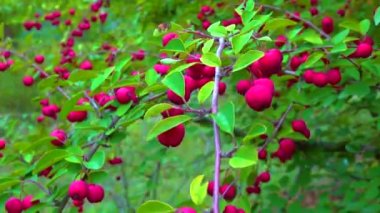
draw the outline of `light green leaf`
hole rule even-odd
[[[316,62],[320,61],[320,59],[325,55],[321,52],[315,52],[310,55],[305,63],[301,65],[302,69],[304,68],[308,68],[313,66]]]
[[[266,134],[268,127],[262,124],[257,123],[253,125],[246,136],[244,137],[243,141],[246,142],[247,142],[253,139],[254,138],[258,137],[263,134]]]
[[[101,169],[104,165],[105,161],[105,152],[102,150],[97,150],[96,152],[88,162],[84,161],[84,164],[88,169],[95,170]]]
[[[127,103],[129,104],[124,104],[118,107],[116,113],[116,115],[120,117],[124,115],[131,107],[132,106],[132,102]]]
[[[251,31],[245,34],[239,34],[233,37],[232,37],[231,41],[232,47],[234,51],[235,54],[237,54],[241,51],[251,38],[253,33],[253,31]]]
[[[174,64],[180,61],[181,60],[170,58],[163,58],[165,59],[161,59],[160,62],[163,64]]]
[[[264,31],[271,30],[269,31],[274,31],[274,30],[286,28],[286,27],[295,25],[297,24],[296,22],[289,19],[283,18],[273,18],[266,22],[265,26],[263,30]]]
[[[343,52],[347,50],[347,45],[345,43],[341,42],[342,43],[335,44],[334,46],[330,51],[330,53],[338,53]]]
[[[170,73],[179,72],[180,72],[196,64],[198,64],[194,62],[194,63],[185,64],[181,65],[170,71]]]
[[[74,70],[70,75],[68,80],[72,82],[84,81],[92,79],[96,77],[97,75],[97,73],[95,72],[91,72],[80,70]]]
[[[190,117],[186,115],[177,115],[179,116],[174,116],[161,120],[154,125],[153,127],[149,132],[147,138],[147,140],[150,140],[154,138],[160,134],[177,126],[187,121],[191,120],[191,117]]]
[[[145,81],[148,85],[148,86],[152,85],[157,82],[157,81],[160,77],[160,73],[159,75],[154,69],[149,69],[145,74]]]
[[[170,72],[162,81],[162,83],[178,95],[182,97],[184,97],[185,93],[185,86],[184,77],[182,73],[180,72]]]
[[[365,19],[361,21],[360,24],[360,30],[362,35],[368,34],[367,33],[370,28],[370,21],[371,20]]]
[[[166,203],[156,200],[149,200],[144,203],[137,209],[137,213],[174,213],[175,211],[175,209],[173,207]]]
[[[93,91],[97,89],[100,85],[102,85],[112,72],[113,72],[114,68],[115,67],[108,67],[104,72],[104,73],[100,75],[93,80],[91,84],[90,90]]]
[[[244,145],[242,146],[241,146],[229,161],[230,166],[233,168],[239,168],[237,169],[248,167],[256,164],[258,160],[257,149],[255,146],[251,145]]]
[[[331,41],[333,42],[331,43],[337,44],[342,43],[346,38],[349,34],[350,30],[349,29],[345,29],[334,36]]]
[[[172,105],[165,103],[161,103],[157,104],[149,108],[146,112],[144,118],[145,119],[158,115],[162,112],[171,108],[172,108]]]
[[[339,23],[339,26],[352,30],[352,31],[361,32],[361,30],[360,23],[358,21],[350,19],[347,19],[343,20],[343,21]]]
[[[264,53],[260,51],[256,50],[250,50],[244,54],[239,56],[234,66],[233,71],[234,72],[243,69],[259,59],[264,56]]]
[[[208,53],[203,54],[200,60],[201,60],[201,62],[208,66],[215,67],[220,67],[222,63],[221,62],[220,58],[217,57],[215,53],[208,52]]]
[[[380,23],[380,8],[379,6],[376,10],[375,14],[374,15],[374,22],[376,26]]]
[[[207,182],[202,184],[203,178],[204,180],[204,175],[200,175],[193,179],[190,185],[190,196],[193,203],[197,205],[201,205],[204,201],[207,195],[207,188],[208,184]]]
[[[235,108],[233,103],[231,102],[228,103],[220,107],[218,112],[217,113],[212,115],[212,117],[216,122],[222,131],[226,132],[232,135],[234,134],[235,116]]]
[[[0,191],[3,192],[4,192],[11,187],[20,183],[21,181],[20,179],[16,178],[1,178],[0,181]]]
[[[199,91],[198,95],[198,99],[199,103],[203,104],[212,93],[214,86],[214,81],[211,81],[209,82],[202,86],[202,87]]]
[[[204,44],[202,48],[202,52],[203,54],[209,52],[212,47],[214,43],[214,39],[211,39],[207,40]]]
[[[221,27],[220,22],[216,22],[209,26],[210,27],[206,30],[212,35],[210,36],[217,37],[225,37],[227,35],[227,31],[224,26],[222,26]]]
[[[121,72],[124,67],[130,62],[132,58],[131,57],[127,57],[129,58],[126,58],[122,60],[115,65],[115,71],[117,72]]]
[[[183,40],[177,39],[173,39],[165,46],[164,51],[179,52],[185,52],[185,47],[182,41]]]
[[[303,33],[301,34],[300,38],[301,38],[306,41],[313,44],[323,44],[323,42],[319,33],[318,33],[313,30],[309,29],[307,30]]]
[[[255,4],[254,0],[248,0],[246,3],[245,10],[248,11],[253,11]]]
[[[41,171],[54,164],[62,160],[71,155],[70,153],[65,150],[61,149],[56,149],[48,151],[37,161],[33,170],[33,174],[37,174]]]

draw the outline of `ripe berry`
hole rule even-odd
[[[236,189],[234,185],[226,184],[227,185],[223,185],[219,188],[219,192],[223,197],[224,199],[228,201],[232,201],[235,198],[236,194]]]
[[[181,124],[168,130],[164,132],[157,136],[158,141],[163,145],[167,147],[176,147],[180,145],[185,135],[185,128],[183,124]]]
[[[6,209],[8,213],[21,213],[23,210],[22,205],[22,201],[15,197],[12,197],[8,199],[5,204],[5,209]]]
[[[156,72],[161,75],[166,75],[170,69],[170,66],[169,65],[159,64],[155,64],[154,67],[153,67]]]
[[[71,198],[71,199],[76,200],[82,200],[87,197],[88,193],[88,187],[85,181],[81,180],[77,180],[72,182],[69,187],[68,194]]]
[[[315,72],[316,71],[310,70],[306,70],[303,75],[303,77],[306,83],[312,83],[314,78]]]
[[[178,36],[176,33],[169,33],[165,35],[164,35],[162,39],[162,45],[165,46],[172,40],[179,37]]]
[[[267,151],[264,149],[260,149],[258,152],[258,158],[262,160],[266,160],[267,156]]]
[[[242,95],[246,95],[245,94],[249,89],[251,86],[251,82],[248,80],[241,80],[237,83],[236,88],[237,92]]]
[[[43,55],[39,55],[35,56],[35,57],[34,61],[35,59],[35,63],[40,64],[42,64],[43,63],[45,59]]]
[[[29,195],[25,197],[22,201],[22,206],[23,210],[26,210],[33,206],[33,204],[38,203],[40,202],[38,200],[34,201],[33,200],[33,196],[31,195]]]
[[[318,87],[323,87],[327,85],[328,83],[328,79],[326,74],[321,72],[315,72],[313,78],[313,84]]]
[[[80,64],[79,69],[86,70],[92,70],[93,68],[91,61],[87,60],[84,61]]]
[[[334,30],[334,20],[330,17],[327,16],[323,18],[322,21],[322,29],[325,33],[329,34],[333,32]]]
[[[287,40],[286,36],[282,35],[279,35],[275,41],[275,45],[279,48],[280,48],[284,45],[286,44]]]
[[[298,132],[302,134],[307,138],[310,138],[310,131],[307,126],[304,120],[295,120],[293,121],[292,122],[292,129],[296,132]]]
[[[127,87],[124,87],[117,89],[115,93],[115,97],[118,102],[122,104],[126,104],[132,101],[135,103],[139,102],[138,101],[137,94],[136,96],[135,88],[130,86],[125,86]]]
[[[341,81],[341,73],[339,69],[338,68],[334,68],[334,69],[329,70],[327,73],[328,82],[332,85],[336,85],[337,84]]]
[[[34,81],[34,78],[31,76],[25,76],[23,79],[23,84],[28,87],[33,85]]]
[[[68,117],[66,117],[68,121],[72,123],[77,122],[81,122],[87,119],[87,115],[88,115],[87,111],[72,111],[66,116]]]
[[[207,194],[210,196],[213,196],[214,186],[214,181],[209,181],[208,184],[207,190]]]
[[[0,150],[4,149],[6,146],[6,140],[4,139],[0,139]]]
[[[87,200],[91,203],[98,203],[102,201],[104,197],[104,190],[102,186],[101,185],[93,184],[89,184],[88,187]]]
[[[188,207],[180,207],[182,208],[178,208],[175,213],[197,213],[195,209]]]
[[[262,182],[266,183],[270,181],[270,173],[266,171],[267,172],[262,172],[258,177],[259,181]]]
[[[112,165],[117,165],[123,163],[123,162],[122,158],[118,157],[114,157],[114,158],[108,160],[108,162]]]
[[[317,8],[315,7],[313,7],[309,9],[309,11],[312,16],[314,16],[318,15],[319,12]]]
[[[372,54],[373,49],[372,45],[371,45],[367,43],[361,42],[357,47],[354,53],[353,53],[348,57],[355,58],[367,58],[371,56]]]
[[[219,84],[219,89],[218,94],[220,95],[224,95],[224,94],[226,90],[226,83],[220,81]]]
[[[262,111],[267,108],[271,106],[273,94],[270,88],[267,87],[262,85],[257,85],[252,87],[246,92],[245,96],[245,100],[249,107],[255,110],[256,111]]]
[[[67,138],[65,131],[60,129],[56,129],[52,131],[50,135],[51,137],[55,137],[57,139],[54,139],[50,142],[54,145],[59,147],[64,145]]]
[[[161,111],[161,115],[165,118],[173,116],[182,115],[184,114],[184,110],[180,108],[173,108],[175,107],[171,108],[162,112]]]

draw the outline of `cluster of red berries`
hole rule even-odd
[[[334,68],[325,73],[326,72],[317,72],[313,70],[306,70],[303,75],[303,77],[306,83],[313,84],[318,87],[323,87],[327,85],[327,84],[334,85],[338,84],[341,80],[341,73],[339,69],[338,68]]]
[[[5,71],[13,65],[14,61],[11,59],[10,58],[12,54],[10,51],[3,51],[5,52],[1,52],[0,54],[3,58],[5,60],[1,60],[0,63],[0,72],[4,72]]]
[[[6,142],[7,143],[5,139],[0,138],[0,150],[4,150],[6,146]],[[4,157],[3,156],[3,153],[0,152],[0,158]]]
[[[23,199],[21,200],[15,197],[11,197],[6,201],[5,206],[7,213],[21,213],[26,210],[39,203],[39,200],[33,200],[33,196],[32,195],[28,195]]]
[[[97,203],[101,202],[104,198],[104,190],[102,186],[97,184],[89,184],[82,180],[79,180],[72,182],[69,187],[68,194],[71,199],[72,199],[73,203],[73,205],[77,207],[78,208],[78,212],[83,212],[83,205],[85,201],[86,197],[90,203]]]

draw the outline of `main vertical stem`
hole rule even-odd
[[[220,171],[221,153],[220,130],[215,120],[213,120],[214,139],[215,151],[215,155],[214,176],[214,180],[213,203],[213,213],[219,213],[219,193]],[[221,68],[216,66],[215,70],[214,87],[212,98],[212,113],[217,113],[218,111],[218,107],[219,85],[221,73]],[[218,58],[221,58],[221,55],[225,45],[225,39],[223,38],[219,38],[219,45],[216,54]]]

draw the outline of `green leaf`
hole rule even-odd
[[[184,77],[182,73],[180,72],[170,72],[162,81],[162,83],[178,95],[182,97],[184,97],[185,93],[185,86]]]
[[[232,47],[234,51],[235,54],[238,54],[250,40],[252,36],[253,32],[254,31],[251,31],[245,34],[239,34],[233,37],[232,37],[231,41]]]
[[[340,42],[342,43],[335,44],[334,46],[330,51],[330,53],[339,53],[343,52],[347,50],[347,46],[346,43]]]
[[[71,73],[68,80],[72,82],[84,81],[92,79],[96,77],[97,75],[97,73],[95,72],[91,72],[80,70],[75,70],[75,71]]]
[[[270,13],[269,13],[265,15],[256,15],[256,18],[248,23],[249,24],[244,23],[244,27],[242,29],[240,33],[243,34],[248,32],[252,30],[256,31],[257,30],[264,24],[265,24],[270,17],[271,17],[272,13],[271,11]]]
[[[278,29],[282,29],[285,28],[289,26],[292,26],[297,24],[296,22],[289,19],[283,18],[273,18],[266,22],[265,26],[263,30],[264,31],[268,31],[266,30],[273,31]]]
[[[233,103],[231,102],[228,103],[220,107],[218,112],[217,113],[212,115],[212,117],[216,122],[222,131],[226,132],[232,135],[233,135],[234,131],[235,119],[235,108]]]
[[[200,60],[202,60],[200,61],[206,65],[213,67],[220,67],[222,63],[221,62],[220,58],[215,55],[217,54],[209,52],[204,54],[203,54]]]
[[[73,108],[81,97],[83,97],[83,92],[79,92],[79,93],[74,94],[69,101],[66,101],[63,106],[59,115],[61,119],[65,119],[68,114]]]
[[[170,58],[163,58],[165,59],[161,59],[160,62],[163,64],[174,64],[180,61],[181,60]]]
[[[204,103],[212,93],[214,86],[214,81],[211,81],[209,82],[202,86],[202,87],[199,91],[198,96],[198,100],[200,104]]]
[[[1,178],[0,181],[0,191],[3,192],[4,192],[9,188],[20,183],[21,182],[20,179],[16,178]]]
[[[361,21],[360,24],[360,31],[362,35],[368,34],[367,33],[370,28],[370,20],[366,19],[365,19]]]
[[[248,0],[246,3],[245,10],[248,11],[253,11],[255,4],[254,0]]]
[[[332,41],[333,44],[339,44],[343,42],[349,34],[350,30],[349,29],[345,29],[334,36],[331,41]]]
[[[113,71],[114,69],[114,67],[110,67],[106,69],[103,74],[100,75],[93,80],[91,84],[90,90],[93,91],[95,90],[105,82],[105,81]]]
[[[361,30],[360,23],[358,21],[350,19],[347,19],[343,20],[343,21],[339,23],[339,26],[352,30],[352,31],[361,32]]]
[[[304,40],[313,44],[323,44],[323,42],[319,33],[318,33],[313,30],[309,29],[307,30],[303,33],[301,34],[300,38],[302,38]]]
[[[145,74],[145,82],[146,82],[148,86],[152,85],[157,82],[157,81],[160,77],[160,75],[153,69],[149,69]]]
[[[89,169],[93,170],[97,170],[103,167],[103,166],[105,162],[105,152],[102,150],[97,150],[96,152],[88,162],[84,161],[84,165]]]
[[[124,67],[130,62],[132,58],[130,57],[128,57],[124,59],[119,62],[115,65],[115,71],[117,72],[121,72]]]
[[[144,203],[137,209],[137,213],[174,213],[175,211],[175,209],[173,207],[166,203],[156,200],[149,200]]]
[[[206,30],[212,35],[210,36],[217,37],[225,37],[227,35],[227,31],[224,26],[222,26],[221,27],[220,22],[217,22],[213,24],[209,26],[210,27]]]
[[[319,52],[315,52],[310,55],[305,63],[300,66],[302,67],[298,70],[300,70],[304,68],[308,68],[313,66],[316,62],[320,61],[320,60],[324,55],[323,53]]]
[[[247,142],[253,139],[254,138],[258,137],[263,134],[266,134],[268,129],[267,126],[266,126],[262,124],[257,123],[253,125],[246,136],[244,137],[243,141],[246,142]]]
[[[251,166],[256,164],[258,160],[257,149],[255,146],[251,145],[242,145],[237,151],[229,161],[230,166],[233,168],[243,168]]]
[[[127,104],[124,104],[122,105],[117,108],[116,115],[120,117],[124,115],[131,107],[132,106],[132,102],[131,102]]]
[[[380,23],[380,8],[379,6],[376,10],[375,14],[374,15],[374,22],[376,26]]]
[[[165,46],[164,51],[181,52],[185,52],[185,47],[182,41],[183,40],[177,39],[173,39]]]
[[[151,130],[149,132],[147,138],[147,140],[150,140],[154,138],[160,134],[177,126],[191,119],[192,118],[186,115],[179,115],[177,116],[169,117],[165,119],[161,120],[155,124]]]
[[[171,108],[172,108],[172,105],[165,103],[160,103],[158,104],[157,104],[149,108],[146,112],[144,116],[144,120],[145,119],[158,115],[162,112]]]
[[[179,72],[180,72],[198,63],[193,62],[195,63],[185,64],[181,65],[170,71],[170,73]]]
[[[33,170],[33,174],[38,174],[39,172],[56,163],[71,155],[70,153],[65,150],[61,149],[54,149],[56,150],[51,150],[45,153],[44,154],[37,162]]]
[[[202,48],[202,53],[204,54],[208,52],[209,52],[212,47],[214,43],[214,39],[210,39],[208,40],[207,40],[204,44]]]
[[[239,56],[234,66],[233,71],[234,72],[243,69],[259,59],[264,56],[264,53],[260,51],[256,50],[250,50],[244,54]]]
[[[193,203],[197,205],[201,205],[204,201],[207,195],[207,190],[208,184],[207,182],[202,184],[203,178],[204,180],[204,175],[200,175],[193,179],[190,185],[190,196]]]
[[[357,95],[355,96],[363,97],[369,94],[370,94],[370,88],[366,83],[362,82],[356,82],[356,83],[346,86],[344,90],[341,93],[339,97],[342,98],[352,95]]]

